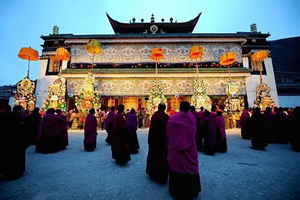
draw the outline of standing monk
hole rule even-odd
[[[126,115],[126,126],[128,130],[129,141],[130,153],[134,154],[138,152],[140,148],[138,139],[137,134],[137,128],[138,124],[137,123],[137,119],[136,112],[134,108],[132,108],[130,112]]]
[[[107,137],[105,141],[109,144],[111,144],[112,138],[111,133],[112,135],[112,129],[114,120],[115,112],[115,108],[113,105],[108,113],[106,121],[105,128],[107,133]]]
[[[59,117],[55,114],[55,112],[54,108],[50,108],[43,117],[40,125],[38,134],[36,140],[37,138],[36,150],[37,152],[52,153],[61,150],[60,129],[60,121]]]
[[[68,122],[67,118],[62,112],[60,109],[57,109],[56,111],[58,118],[59,116],[60,122],[60,135],[61,145],[61,149],[66,149],[66,147],[67,147],[69,143],[68,142]]]
[[[250,124],[249,126],[250,120],[250,115],[248,111],[248,109],[244,109],[241,116],[240,117],[241,133],[241,137],[244,139],[250,139]]]
[[[91,113],[87,116],[86,121],[85,127],[84,130],[84,147],[86,151],[94,151],[95,147],[96,149],[97,130],[97,121],[95,116],[94,115],[95,113],[95,109],[93,108],[88,112]]]
[[[216,111],[217,113],[215,121],[216,125],[216,151],[217,151],[221,153],[225,153],[227,150],[227,142],[225,128],[225,123],[224,119],[222,115],[222,110],[218,109]]]
[[[165,112],[166,107],[164,103],[160,103],[158,106],[158,111],[153,114],[150,125],[148,136],[148,150],[147,163],[146,172],[150,177],[158,182],[163,183],[167,181],[168,177],[168,169],[169,171],[167,158],[166,139],[166,127],[169,117]]]
[[[111,142],[112,157],[117,162],[115,163],[123,165],[126,164],[130,159],[131,161],[129,144],[128,131],[126,125],[126,121],[124,117],[124,105],[120,104],[118,107],[118,113],[115,115],[114,120],[112,131],[112,144]]]
[[[198,195],[201,190],[199,171],[198,164],[198,155],[195,137],[196,137],[196,121],[192,113],[189,112],[190,104],[184,100],[180,105],[180,112],[171,117],[170,118],[167,123],[166,131],[167,135],[167,139],[168,161],[170,169],[169,182],[169,191],[172,197],[176,199],[193,199],[198,196]]]

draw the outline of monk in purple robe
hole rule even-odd
[[[166,128],[167,138],[168,161],[170,169],[169,180],[169,191],[172,197],[176,199],[193,199],[198,196],[198,195],[201,190],[199,171],[198,164],[198,154],[196,142],[196,121],[193,115],[189,110],[190,108],[190,104],[184,100],[180,105],[180,111],[181,112],[177,113],[168,120]]]
[[[113,124],[114,120],[115,112],[115,108],[113,105],[108,113],[105,124],[105,128],[107,133],[107,137],[105,141],[109,144],[111,144],[111,139],[112,141],[111,137]]]
[[[225,124],[224,117],[222,115],[222,111],[219,109],[216,110],[217,114],[215,119],[216,129],[216,151],[220,152],[221,153],[225,153],[227,150],[227,144],[225,128]]]
[[[124,114],[124,105],[120,104],[118,107],[118,113],[115,115],[114,120],[112,131],[112,141],[111,146],[112,154],[112,158],[115,159],[116,163],[121,165],[125,165],[130,159],[131,161],[130,152],[129,141],[128,130],[126,126],[126,122]]]
[[[204,149],[203,138],[204,140],[204,116],[205,112],[204,111],[204,107],[202,106],[201,105],[200,110],[197,114],[198,114],[199,121],[200,123],[199,128],[199,132],[198,130],[196,138],[197,146],[197,150],[199,151],[203,151]]]
[[[93,108],[89,110],[89,114],[86,119],[84,131],[84,147],[86,151],[94,151],[95,147],[96,149],[97,132],[97,120],[95,116],[94,117],[95,111],[95,109]]]
[[[206,132],[204,138],[204,150],[205,154],[213,156],[215,152],[216,148],[216,126],[215,122],[216,116],[217,113],[215,112],[216,108],[213,106],[211,110],[211,111],[208,116],[205,116],[206,123],[208,123],[206,128]]]
[[[60,129],[60,121],[59,117],[55,114],[55,110],[53,108],[49,108],[43,117],[40,125],[38,134],[36,140],[37,140],[36,149],[37,152],[52,153],[56,152],[60,150],[61,150]]]
[[[149,131],[148,136],[148,153],[147,160],[146,173],[154,180],[160,183],[164,183],[167,181],[168,177],[169,170],[167,158],[166,137],[166,127],[169,117],[165,112],[166,107],[164,103],[160,103],[158,106],[158,111],[154,113],[151,119]]]
[[[136,112],[134,108],[133,107],[127,115],[126,113],[126,126],[128,131],[129,141],[130,153],[134,154],[138,152],[140,148],[138,139],[137,134],[137,128],[138,126]]]
[[[61,148],[64,149],[68,146],[69,142],[68,141],[68,122],[67,117],[62,113],[63,112],[59,109],[56,110],[57,115],[60,119],[60,134],[61,144]]]

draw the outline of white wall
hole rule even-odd
[[[271,91],[271,96],[273,99],[276,105],[279,105],[278,97],[275,79],[273,67],[272,60],[271,58],[268,58],[264,60],[265,67],[266,69],[267,75],[262,75],[263,82],[267,84],[270,87]],[[246,87],[247,91],[248,103],[249,107],[253,107],[255,98],[256,98],[256,88],[260,83],[260,78],[259,74],[257,75],[251,75],[250,77],[246,78]],[[245,58],[245,61],[243,58],[243,62],[248,62]]]
[[[43,107],[44,100],[47,98],[48,94],[48,89],[49,85],[53,83],[57,78],[59,76],[55,75],[50,75],[45,76],[46,73],[47,63],[48,60],[46,60],[45,59],[40,61],[40,65],[39,72],[37,80],[36,89],[36,97],[37,95],[36,107],[42,108]]]

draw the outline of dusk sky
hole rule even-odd
[[[250,31],[250,26],[253,22],[257,24],[257,29],[263,33],[269,33],[272,35],[267,40],[275,40],[284,38],[300,36],[300,0],[294,0],[184,0],[151,0],[147,1],[139,0],[55,0],[48,1],[44,0],[0,0],[0,41],[1,45],[0,50],[0,86],[12,84],[16,84],[20,80],[24,78],[27,74],[28,61],[21,59],[17,56],[19,51],[23,47],[31,47],[37,50],[41,56],[42,50],[40,45],[44,43],[40,36],[52,34],[53,26],[58,25],[60,34],[71,33],[79,35],[98,34],[114,34],[113,30],[106,16],[106,12],[113,18],[119,21],[128,23],[130,19],[135,18],[138,23],[143,18],[148,23],[153,12],[155,20],[159,22],[164,18],[165,22],[169,22],[170,17],[179,22],[184,22],[193,19],[201,12],[203,12],[195,28],[193,33],[235,33],[239,31]],[[30,61],[30,79],[35,80],[38,74],[40,61]]]

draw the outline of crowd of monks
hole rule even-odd
[[[169,181],[169,192],[176,199],[194,199],[201,190],[200,178],[198,166],[198,151],[212,156],[217,152],[223,153],[227,152],[226,128],[241,128],[241,138],[246,139],[251,139],[251,148],[257,150],[265,150],[269,143],[290,143],[292,150],[300,152],[300,136],[299,132],[300,120],[300,108],[285,110],[281,108],[267,108],[263,113],[259,108],[245,109],[241,112],[226,112],[214,106],[209,111],[201,107],[199,112],[187,102],[181,102],[179,113],[165,113],[166,107],[163,103],[159,104],[158,109],[153,115],[149,116],[148,151],[146,173],[154,180],[161,183]],[[35,108],[31,113],[20,106],[15,106],[11,112],[11,106],[6,106],[0,113],[0,125],[3,129],[0,140],[0,161],[0,178],[7,180],[15,179],[21,176],[25,170],[25,151],[31,145],[35,145],[36,152],[51,153],[66,149],[69,144],[68,135],[68,129],[84,129],[84,135],[83,146],[86,151],[93,151],[97,146],[97,131],[104,128],[107,133],[106,141],[111,147],[112,157],[117,164],[124,165],[131,160],[131,154],[138,153],[140,148],[137,133],[138,128],[146,127],[145,122],[146,111],[142,109],[137,112],[133,109],[124,113],[124,105],[120,104],[117,108],[112,107],[103,111],[92,109],[83,112],[74,110],[66,113],[51,108],[46,111]]]

